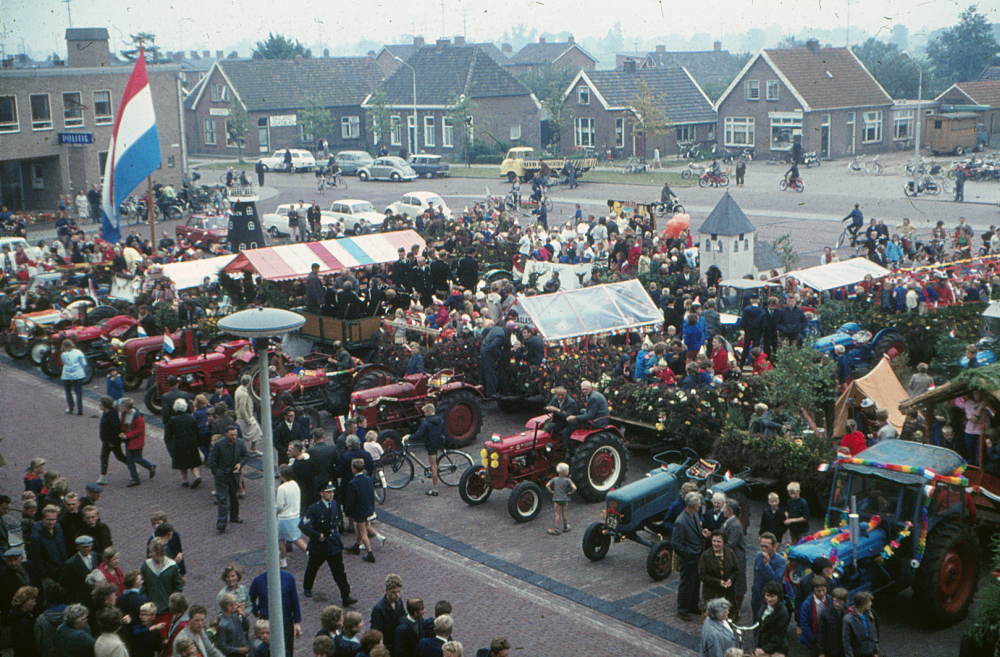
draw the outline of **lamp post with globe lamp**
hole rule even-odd
[[[908,51],[904,50],[902,54],[909,59],[918,68],[918,92],[917,107],[915,113],[915,141],[913,172],[913,195],[916,196],[919,190],[919,179],[921,123],[923,118],[921,113],[922,91],[922,67],[912,56]]]

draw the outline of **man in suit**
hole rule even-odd
[[[408,291],[412,290],[410,279],[411,264],[407,259],[406,250],[401,247],[398,250],[399,259],[391,264],[391,278],[393,286]]]
[[[66,591],[67,600],[71,603],[86,604],[90,602],[90,587],[87,583],[87,576],[97,567],[97,559],[93,553],[94,540],[90,536],[82,535],[75,539],[77,553],[65,562],[62,571],[60,582]]]
[[[312,597],[312,588],[321,565],[326,562],[341,593],[342,607],[349,607],[358,601],[350,596],[350,587],[343,564],[343,546],[337,529],[339,510],[334,498],[336,487],[334,481],[328,481],[320,490],[320,501],[310,506],[300,524],[300,530],[310,539],[308,551],[308,561],[303,581],[303,589],[305,597]]]
[[[423,619],[425,608],[423,601],[418,598],[411,598],[406,601],[406,613],[395,630],[393,657],[413,657],[416,652],[417,646],[424,637],[423,624]]]
[[[763,334],[765,316],[764,311],[759,305],[759,297],[754,293],[750,299],[750,305],[745,308],[742,313],[740,326],[744,332],[744,342],[740,358],[739,367],[742,369],[746,362],[751,349],[755,346],[761,346]]]
[[[296,420],[296,412],[294,407],[290,406],[286,406],[283,412],[283,421],[278,423],[274,430],[274,446],[278,454],[278,462],[280,463],[282,459],[288,452],[289,445],[293,442],[298,441],[305,442],[309,439],[306,431],[302,424]]]
[[[287,456],[291,465],[293,474],[293,480],[298,484],[301,498],[300,505],[300,518],[304,515],[309,506],[318,501],[317,489],[314,482],[314,472],[313,463],[306,452],[303,443],[299,441],[294,441],[289,445]]]
[[[194,396],[187,392],[179,390],[179,381],[176,376],[172,375],[168,377],[168,384],[170,388],[162,397],[162,409],[161,414],[163,421],[165,427],[174,413],[174,402],[178,399],[185,399],[190,403],[194,401]]]
[[[373,608],[371,613],[370,628],[383,633],[383,642],[391,654],[395,654],[395,631],[406,614],[404,604],[400,599],[403,582],[399,575],[391,573],[385,576],[385,595]]]
[[[443,652],[442,647],[448,640],[453,628],[453,620],[450,614],[444,614],[434,618],[434,632],[435,636],[421,639],[417,644],[416,657],[443,657]]]
[[[466,255],[458,261],[456,273],[458,281],[464,289],[475,292],[479,279],[479,262],[474,258],[475,250],[470,248]]]
[[[336,475],[336,467],[338,463],[338,451],[335,446],[325,442],[323,429],[317,428],[312,430],[312,444],[308,451],[308,455],[313,475],[313,481],[310,487],[311,491],[319,491],[321,486],[328,481],[333,480]],[[306,488],[302,490],[305,496]]]
[[[671,539],[671,545],[679,563],[680,579],[677,596],[677,616],[686,623],[699,614],[699,591],[698,566],[703,546],[702,528],[698,515],[701,504],[701,495],[696,492],[690,492],[684,497],[685,508],[674,524]]]
[[[43,508],[42,519],[34,524],[31,540],[28,545],[28,556],[34,567],[35,576],[44,587],[46,580],[57,583],[63,566],[68,558],[62,527],[58,525],[59,509],[56,505],[48,505]]]
[[[552,414],[552,434],[563,431],[567,426],[567,417],[578,414],[578,407],[574,398],[569,396],[565,387],[561,386],[555,388],[553,397],[544,409],[547,412]]]
[[[432,260],[429,266],[429,272],[432,284],[432,289],[440,298],[445,299],[448,295],[453,277],[451,269],[446,259],[447,253],[442,249],[436,253],[436,259]]]
[[[237,426],[230,426],[226,431],[224,439],[218,440],[213,444],[208,463],[214,477],[216,498],[218,502],[217,531],[224,532],[227,526],[227,521],[237,524],[243,524],[239,516],[240,510],[238,494],[238,476],[249,457],[246,446],[238,437]]]

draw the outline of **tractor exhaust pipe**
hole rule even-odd
[[[853,556],[853,563],[856,568],[857,564],[857,546],[860,535],[860,519],[857,510],[857,503],[856,496],[852,496],[851,503],[852,512],[849,515],[849,523],[850,539],[852,544]]]

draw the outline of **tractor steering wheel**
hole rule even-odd
[[[428,381],[428,387],[440,387],[446,385],[455,375],[455,371],[452,369],[442,369],[433,374]]]

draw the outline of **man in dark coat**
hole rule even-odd
[[[446,255],[446,251],[442,250],[437,252],[436,257],[429,265],[429,270],[433,291],[439,295],[442,299],[446,297],[450,289],[451,282],[453,277],[451,269],[448,263],[445,259]]]
[[[71,603],[86,604],[90,602],[90,587],[86,581],[87,577],[98,565],[98,559],[93,553],[94,540],[87,535],[80,535],[75,542],[77,553],[65,562],[62,570],[60,582],[66,591],[67,600]]]
[[[563,431],[564,459],[571,451],[571,435],[575,430],[583,428],[602,428],[607,427],[609,418],[609,408],[606,398],[600,393],[593,390],[592,385],[589,381],[583,380],[580,385],[583,413],[567,416],[567,426]]]
[[[412,291],[410,276],[411,265],[406,256],[406,250],[403,248],[398,248],[399,259],[391,264],[391,278],[393,286],[409,291]]]
[[[393,657],[414,657],[418,643],[425,637],[423,625],[423,619],[425,608],[423,601],[418,598],[411,598],[406,601],[406,613],[395,630],[395,635]]]
[[[347,487],[345,498],[345,515],[356,524],[356,544],[344,551],[354,554],[359,554],[362,544],[367,551],[364,561],[374,563],[375,559],[368,534],[368,520],[375,512],[375,498],[373,481],[365,472],[366,465],[362,458],[354,458],[349,465],[352,475]],[[356,436],[351,439],[356,441]]]
[[[484,393],[487,398],[494,398],[502,388],[502,366],[501,359],[504,352],[504,343],[506,342],[509,350],[510,333],[516,328],[515,322],[507,322],[506,325],[498,325],[493,327],[488,331],[481,344],[480,361]]]
[[[174,414],[173,406],[175,401],[180,398],[188,401],[190,405],[194,400],[194,395],[179,389],[179,380],[174,375],[168,376],[168,384],[170,388],[162,397],[162,408],[161,415],[165,427]]]
[[[32,585],[24,559],[24,545],[19,545],[4,551],[4,566],[0,576],[0,622],[4,627],[9,626],[12,607],[12,598],[19,588]]]
[[[88,505],[82,508],[83,523],[74,539],[74,543],[79,536],[86,536],[91,538],[93,542],[92,549],[98,563],[103,553],[104,549],[113,545],[112,535],[109,527],[101,521],[98,509],[92,505]],[[95,567],[99,564],[95,563]]]
[[[80,530],[83,524],[83,520],[82,507],[79,494],[72,492],[67,495],[63,501],[65,509],[59,518],[58,523],[61,528],[66,550],[67,557],[75,551],[74,539],[81,533]]]
[[[342,288],[337,293],[336,298],[337,314],[340,318],[347,319],[353,319],[357,317],[362,306],[360,299],[354,291],[351,281],[345,281]]]
[[[266,167],[260,159],[255,166],[255,171],[257,175],[258,181],[258,185],[262,187],[264,185],[265,179]]]
[[[523,358],[529,365],[536,366],[541,365],[545,357],[544,342],[542,336],[531,329],[526,327],[522,331]]]
[[[344,569],[342,552],[344,548],[337,530],[339,511],[334,498],[336,487],[334,481],[328,481],[320,491],[320,501],[310,506],[300,524],[300,530],[309,538],[308,561],[303,580],[303,590],[305,597],[312,597],[312,589],[317,574],[324,561],[328,566],[340,592],[343,607],[349,607],[358,601],[350,596],[351,588]]]
[[[698,515],[701,504],[701,495],[695,491],[686,495],[684,500],[685,508],[675,522],[671,536],[671,545],[678,560],[680,573],[680,579],[677,596],[677,616],[684,621],[688,621],[699,613],[699,590],[698,567],[702,552],[703,544],[702,530]]]
[[[235,426],[229,426],[223,440],[217,440],[213,445],[208,461],[208,465],[214,476],[216,498],[218,503],[217,528],[218,532],[224,532],[227,526],[227,520],[236,524],[241,524],[238,491],[238,476],[250,456],[243,441],[238,439],[238,433]]]
[[[765,316],[765,312],[759,305],[759,297],[755,294],[751,296],[750,305],[745,308],[742,313],[740,326],[744,333],[744,341],[739,363],[739,367],[742,369],[746,362],[751,349],[755,346],[761,346],[763,335]]]
[[[790,344],[793,342],[799,346],[802,346],[803,335],[807,325],[807,321],[804,313],[798,305],[797,298],[793,295],[789,295],[786,301],[786,306],[779,311],[777,319],[777,326],[778,334],[781,339],[788,339]]]
[[[395,631],[406,614],[404,603],[400,599],[403,582],[398,575],[391,573],[385,576],[385,596],[372,608],[370,623],[370,629],[382,632],[384,644],[391,654],[395,654]]]
[[[52,504],[43,509],[42,519],[34,524],[31,540],[28,544],[28,556],[34,568],[35,575],[39,582],[44,585],[46,581],[58,582],[61,570],[68,558],[62,527],[58,525],[59,509]]]
[[[313,314],[319,314],[324,301],[325,293],[324,287],[318,273],[320,268],[319,263],[313,263],[311,267],[311,272],[307,277],[305,282],[306,294],[306,311]]]
[[[290,460],[293,473],[293,479],[299,486],[301,498],[300,505],[300,518],[310,506],[319,499],[314,479],[314,465],[302,442],[294,441],[289,446],[287,455]],[[314,431],[322,432],[321,428]]]
[[[124,464],[126,460],[121,444],[121,427],[120,418],[113,399],[108,396],[102,396],[99,403],[102,411],[99,433],[101,442],[101,452],[100,456],[101,474],[98,484],[107,484],[107,473],[110,456],[113,454],[118,461]]]
[[[289,445],[295,441],[300,441],[304,443],[308,441],[308,437],[306,430],[301,422],[297,421],[295,408],[287,405],[283,411],[283,421],[277,423],[274,428],[273,437],[274,446],[277,451],[279,463],[283,461],[288,452]]]
[[[544,409],[547,412],[552,414],[552,422],[553,424],[552,433],[563,431],[567,426],[567,418],[572,415],[576,415],[578,411],[578,406],[575,399],[568,395],[567,388],[560,386],[555,388],[553,397]]]
[[[479,279],[479,262],[474,258],[475,250],[470,248],[467,254],[458,261],[456,271],[457,278],[462,287],[466,289],[475,292]]]
[[[322,429],[317,428],[312,431],[312,444],[308,451],[308,455],[312,465],[313,477],[312,489],[318,493],[320,486],[331,480],[335,480],[336,470],[339,454],[335,446],[326,442]]]

